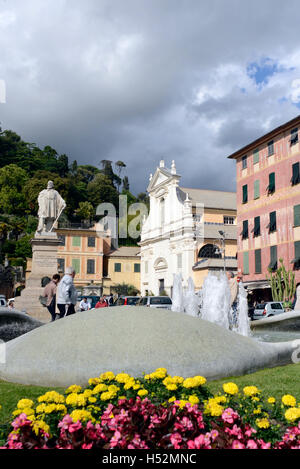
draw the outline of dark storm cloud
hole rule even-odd
[[[124,160],[133,192],[145,191],[149,177],[162,157],[168,166],[174,158],[184,186],[234,190],[235,168],[226,156],[241,146],[294,116],[300,111],[296,106],[300,100],[300,49],[298,29],[299,1],[295,0],[283,3],[278,0],[243,2],[239,0],[163,0],[79,0],[25,0],[0,1],[0,79],[6,80],[7,104],[0,104],[0,119],[3,128],[10,128],[21,134],[26,141],[33,141],[42,146],[48,144],[81,163],[97,164],[101,159]],[[274,64],[271,75],[259,85],[248,71],[262,64],[267,59]]]

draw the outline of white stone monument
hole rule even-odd
[[[32,256],[32,265],[31,272],[27,280],[25,289],[22,291],[21,296],[16,298],[15,303],[15,308],[20,311],[25,311],[30,315],[42,321],[48,321],[50,316],[46,308],[42,306],[39,299],[43,294],[44,287],[42,285],[43,278],[47,277],[51,278],[58,271],[57,258],[57,248],[61,242],[58,238],[56,232],[53,231],[59,218],[66,206],[65,202],[60,195],[54,188],[53,182],[49,181],[46,189],[40,192],[38,198],[39,208],[38,213],[39,221],[37,230],[34,237],[31,241],[33,255]]]

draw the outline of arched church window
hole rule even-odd
[[[198,258],[222,258],[222,256],[219,247],[215,245],[211,244],[205,244],[200,250],[198,256]]]

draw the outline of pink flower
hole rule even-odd
[[[82,428],[82,425],[80,421],[78,421],[76,422],[71,424],[68,429],[70,433],[73,433],[77,431]]]
[[[222,418],[224,422],[232,424],[239,416],[232,408],[228,408],[223,412],[222,417]]]
[[[232,444],[232,449],[245,449],[245,445],[240,442],[241,441],[235,440],[234,440]]]
[[[182,440],[182,438],[180,434],[179,433],[175,433],[171,435],[170,440],[172,444],[174,447],[174,449],[180,449],[180,445],[179,444]]]
[[[247,444],[247,449],[257,449],[258,447],[257,443],[252,439],[248,441]]]
[[[91,444],[84,444],[82,445],[82,449],[86,449],[87,450],[92,448],[93,447],[93,443],[89,443]]]

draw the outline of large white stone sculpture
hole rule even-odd
[[[66,206],[65,202],[58,192],[54,189],[54,185],[52,181],[49,181],[46,189],[40,192],[38,198],[39,209],[38,212],[39,221],[37,231],[38,234],[45,233],[50,233],[61,214]]]

